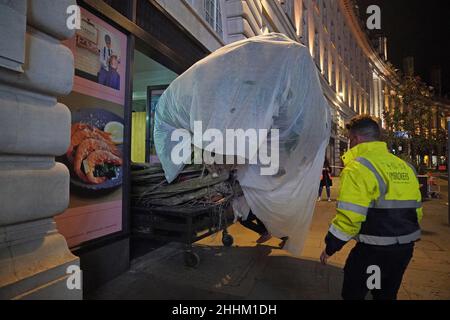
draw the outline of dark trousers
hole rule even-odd
[[[344,270],[344,281],[342,293],[343,300],[365,300],[368,291],[371,291],[374,300],[396,300],[398,291],[400,287],[404,273],[413,255],[414,247],[414,243],[403,245],[389,246],[385,247],[379,246],[374,246],[358,243],[351,252],[347,260]],[[381,289],[368,290],[368,279],[370,283],[374,272],[367,269],[371,266],[378,266],[380,271]]]
[[[262,235],[268,232],[268,231],[262,221],[260,220],[254,215],[252,211],[250,211],[250,212],[247,219],[243,221],[243,220],[238,221],[243,225],[243,226],[261,235]]]
[[[325,186],[326,190],[328,199],[332,198],[331,197],[331,185],[330,181],[326,180],[322,180],[320,183],[319,189],[318,196],[320,199],[322,196],[323,189]]]
[[[331,190],[329,186],[324,187],[326,188],[327,195],[328,199],[331,198]],[[320,186],[319,189],[319,193],[318,195],[320,199],[322,197],[323,187],[323,186]]]

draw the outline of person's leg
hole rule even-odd
[[[330,202],[331,198],[331,191],[330,186],[327,185],[326,190],[327,194],[327,198]]]
[[[345,300],[364,300],[369,290],[367,287],[367,276],[366,272],[367,268],[367,253],[365,252],[365,248],[357,244],[355,248],[350,253],[345,265],[344,270],[344,281],[342,291],[342,298]]]
[[[382,252],[379,259],[379,264],[381,275],[381,289],[377,290],[372,290],[372,295],[375,300],[396,300],[402,282],[403,276],[413,255],[414,245],[412,244],[392,249],[385,249],[381,248]]]
[[[323,188],[323,186],[321,185],[319,186],[318,199],[320,200],[322,196]]]
[[[260,237],[256,242],[259,244],[265,243],[265,242],[269,241],[272,237],[271,235],[262,221],[256,217],[255,221],[256,221],[259,228],[260,228],[260,233],[259,231]]]
[[[245,227],[261,235],[264,235],[267,231],[266,227],[262,223],[262,221],[260,225],[259,220],[251,211],[250,212],[246,220],[239,220],[240,223]]]
[[[255,220],[261,231],[261,232],[258,233],[262,234],[267,234],[268,232],[268,231],[264,224],[260,219],[255,216]]]

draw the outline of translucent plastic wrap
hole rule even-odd
[[[184,164],[175,164],[171,158],[172,148],[180,142],[170,140],[174,129],[185,129],[194,134],[194,121],[201,121],[203,133],[208,129],[216,129],[225,135],[225,129],[279,129],[279,172],[275,175],[261,175],[262,163],[239,165],[237,175],[247,201],[238,200],[246,210],[237,210],[245,217],[248,213],[248,207],[262,220],[273,235],[279,237],[290,237],[285,249],[294,255],[300,255],[305,237],[308,231],[313,211],[326,149],[330,136],[330,111],[322,91],[316,68],[307,48],[281,34],[269,34],[237,42],[222,48],[197,63],[174,81],[161,98],[156,111],[154,136],[157,153],[168,181],[173,181],[182,169]],[[269,134],[258,142],[258,149],[266,142],[273,146],[274,136]],[[204,149],[209,143],[192,139],[196,147]],[[226,149],[223,154],[233,156],[240,154],[236,149]],[[245,157],[250,160],[255,154],[249,154]]]

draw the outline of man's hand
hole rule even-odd
[[[327,255],[325,250],[324,250],[321,255],[320,258],[320,260],[323,265],[327,265],[327,262],[330,257],[330,256]]]

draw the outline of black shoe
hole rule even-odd
[[[261,237],[256,241],[258,245],[259,244],[262,244],[270,240],[272,237],[270,233],[267,232],[265,233],[259,236]]]
[[[289,238],[290,237],[284,237],[280,239],[283,241],[279,244],[279,248],[282,249],[284,248]]]

